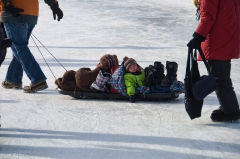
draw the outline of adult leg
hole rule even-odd
[[[216,60],[209,60],[210,70],[212,73],[215,79],[218,84],[218,90],[216,90],[216,94],[220,104],[220,107],[224,113],[229,114],[236,112],[239,112],[239,106],[238,102],[232,83],[230,76],[231,72],[231,60],[222,61]]]
[[[5,27],[8,37],[12,39],[12,48],[14,56],[16,59],[10,69],[9,72],[14,72],[12,73],[7,73],[7,75],[6,80],[13,81],[15,76],[12,75],[12,74],[16,75],[18,70],[20,70],[19,66],[20,64],[22,68],[27,75],[31,82],[31,84],[35,84],[46,80],[46,78],[39,65],[30,51],[28,47],[28,41],[32,31],[35,25],[26,23],[11,23],[7,22],[6,24],[5,22]],[[16,64],[17,62],[15,61],[18,61],[18,65]]]
[[[22,84],[23,70],[21,64],[18,59],[19,58],[17,52],[16,48],[12,45],[11,48],[13,54],[12,57],[13,57],[12,60],[9,65],[5,80],[6,81],[16,84]],[[10,28],[9,28],[7,23],[4,24],[6,32],[8,38],[12,39],[12,36]]]

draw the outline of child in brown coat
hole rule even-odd
[[[105,54],[105,55],[100,58],[100,60],[95,69],[91,70],[90,68],[81,68],[77,71],[75,71],[71,70],[64,73],[63,77],[59,78],[55,81],[55,84],[60,88],[64,90],[75,90],[91,92],[92,90],[89,88],[96,79],[97,75],[98,75],[100,70],[105,72],[109,72],[110,74],[111,67],[115,66],[113,65],[118,65],[118,60],[116,55]]]

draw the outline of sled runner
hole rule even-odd
[[[63,90],[59,88],[57,88],[57,90],[60,94],[67,95],[68,95],[75,98],[82,99],[106,99],[115,100],[117,99],[128,100],[129,97],[125,96],[121,94],[103,93],[88,92],[78,91],[73,91]],[[175,99],[179,97],[180,92],[171,92],[169,93],[151,93],[143,95],[144,94],[138,94],[136,97],[137,100],[170,100]]]

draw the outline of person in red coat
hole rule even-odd
[[[210,70],[218,84],[218,90],[216,90],[216,94],[219,101],[220,105],[219,109],[213,111],[210,118],[214,121],[234,121],[240,119],[240,114],[238,101],[233,87],[230,75],[231,73],[231,59],[238,59],[240,56],[240,0],[194,0],[194,3],[198,9],[197,10],[197,18],[200,22],[193,35],[193,39],[186,45],[197,49],[201,48],[210,66]]]

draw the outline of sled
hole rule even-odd
[[[59,88],[57,88],[57,90],[60,94],[64,95],[68,95],[75,98],[80,99],[102,99],[119,100],[128,100],[128,97],[121,94],[103,93],[104,92],[99,93],[93,92],[75,91],[63,90]],[[136,100],[170,100],[178,98],[180,94],[180,92],[171,92],[169,93],[151,93],[143,95],[144,94],[139,94],[136,96]]]

